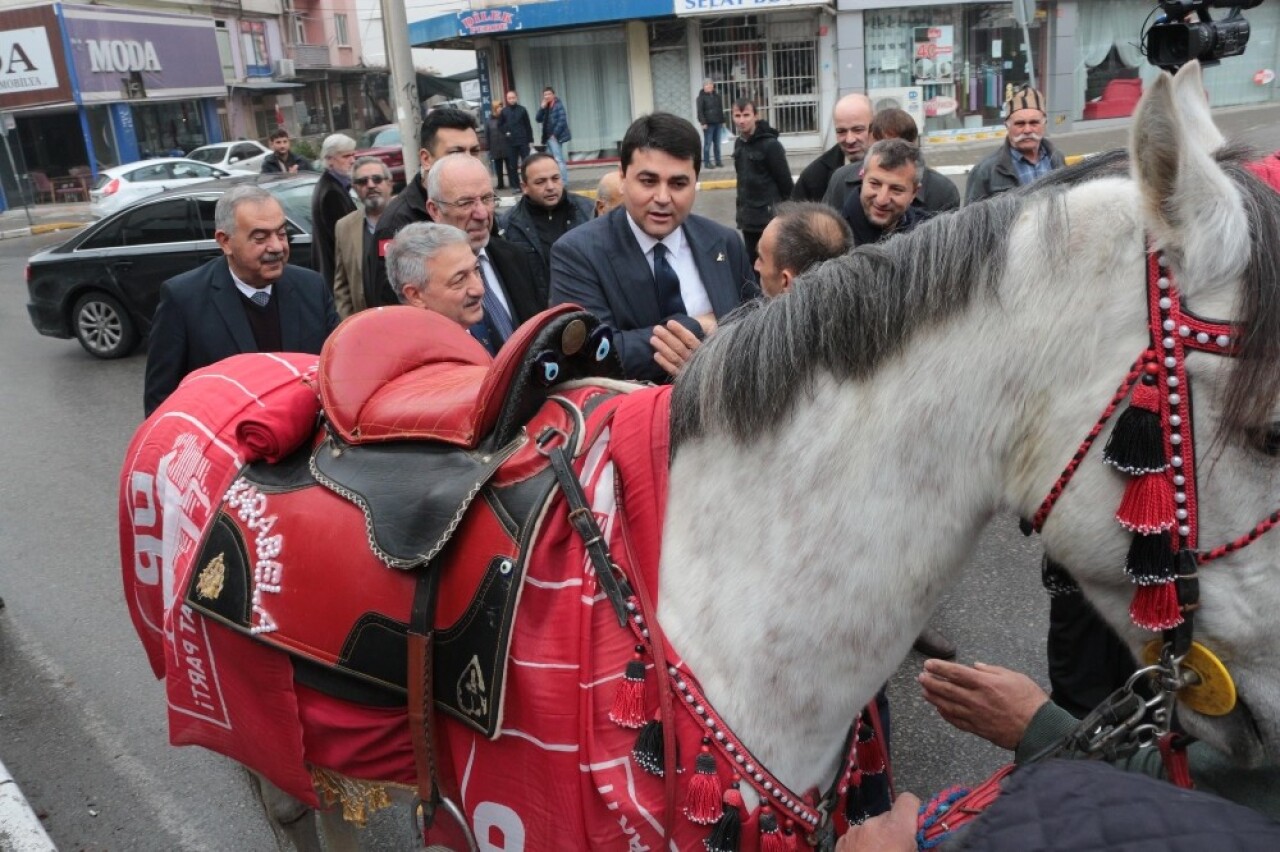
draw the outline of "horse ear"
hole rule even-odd
[[[1185,65],[1176,76],[1159,75],[1144,95],[1135,114],[1130,141],[1134,174],[1141,191],[1145,223],[1158,247],[1167,253],[1185,278],[1193,281],[1234,280],[1248,255],[1249,229],[1241,197],[1228,176],[1217,164],[1213,155],[1226,141],[1212,122],[1198,62]]]

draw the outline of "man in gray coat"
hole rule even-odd
[[[1044,137],[1047,117],[1043,95],[1034,89],[1023,87],[1013,93],[1003,106],[1007,133],[1005,142],[1000,148],[979,162],[969,176],[966,193],[966,203],[972,203],[1033,182],[1040,177],[1065,165],[1065,157]]]

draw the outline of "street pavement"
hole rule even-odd
[[[123,452],[141,417],[142,353],[111,363],[89,358],[76,343],[37,336],[27,319],[23,267],[28,254],[67,238],[64,230],[90,220],[86,204],[33,207],[31,222],[21,208],[0,215],[0,424],[6,439],[0,488],[0,594],[7,602],[0,619],[0,849],[46,849],[16,844],[21,812],[64,850],[270,850],[275,844],[243,781],[241,770],[216,754],[168,745],[163,689],[150,673],[122,600],[116,533],[116,480]],[[1000,516],[990,524],[933,622],[959,645],[961,661],[998,664],[1025,671],[1043,684],[1047,599],[1039,587],[1039,544],[1020,535],[1014,517]],[[896,787],[928,795],[952,783],[976,783],[1008,759],[1007,753],[948,727],[920,700],[914,680],[922,660],[912,653],[889,684],[893,716]],[[1227,133],[1267,151],[1280,147],[1280,106],[1219,111],[1218,118]],[[1127,127],[1119,125],[1058,139],[1067,154],[1086,154],[1124,145]],[[733,221],[734,191],[710,189],[700,193],[695,210],[730,226]],[[992,145],[928,151],[930,163],[964,169]],[[396,848],[407,827],[395,814],[376,825],[369,848]],[[570,186],[591,189],[604,167],[574,167]],[[795,152],[791,159],[796,173],[818,152]]]

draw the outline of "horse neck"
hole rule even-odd
[[[709,699],[748,746],[794,791],[829,782],[847,725],[898,665],[993,512],[1003,503],[1027,514],[1048,488],[1142,346],[1144,309],[1139,280],[1131,297],[1114,292],[1115,257],[1106,274],[1089,274],[1065,287],[1013,261],[996,297],[976,298],[965,312],[918,334],[866,381],[822,379],[784,424],[745,447],[711,435],[682,445],[673,465],[662,561],[659,617],[674,648],[698,676]],[[1136,232],[1124,240],[1133,255],[1125,268],[1141,269],[1141,241]]]

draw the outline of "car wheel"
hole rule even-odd
[[[112,296],[99,292],[92,292],[83,296],[76,302],[72,316],[73,327],[76,337],[87,352],[98,358],[111,359],[123,357],[131,352],[137,341],[137,334],[132,321],[120,303]]]

